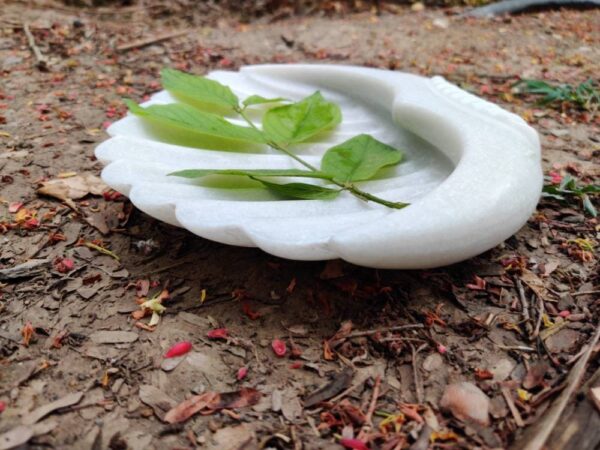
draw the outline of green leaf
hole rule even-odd
[[[329,149],[322,158],[321,167],[321,171],[333,176],[333,180],[342,183],[368,180],[376,175],[379,170],[387,166],[398,164],[402,159],[403,154],[398,150],[379,141],[369,135],[361,134]]]
[[[585,210],[593,217],[597,217],[597,212],[590,198],[587,194],[583,194],[585,195],[582,195],[582,203]]]
[[[231,175],[255,177],[300,177],[324,179],[332,179],[329,175],[320,172],[316,172],[297,169],[257,169],[253,170],[237,169],[188,169],[170,173],[169,175],[187,178],[197,178],[212,175]]]
[[[168,91],[182,100],[189,103],[202,104],[230,109],[234,109],[238,107],[239,101],[238,97],[234,94],[230,88],[216,81],[200,76],[198,76],[172,69],[166,68],[161,71],[161,78],[163,87]]]
[[[143,108],[134,102],[126,99],[125,102],[131,112],[136,115],[152,122],[170,127],[181,129],[201,135],[214,137],[238,141],[256,143],[264,143],[266,142],[261,132],[252,128],[235,125],[227,121],[222,117],[217,115],[201,111],[191,106],[183,104],[175,104],[153,105]]]
[[[311,184],[301,183],[295,183],[279,184],[266,181],[252,176],[251,178],[261,183],[270,190],[282,196],[287,198],[311,200],[321,200],[332,199],[338,196],[340,189],[333,189]]]
[[[287,99],[281,97],[273,98],[267,98],[257,95],[251,95],[243,101],[243,105],[246,107],[254,105],[258,105],[270,103],[274,103],[283,102],[287,100]]]
[[[320,93],[320,91],[296,103],[273,108],[266,112],[263,118],[263,129],[268,139],[282,146],[302,142],[321,132],[332,128],[341,122],[341,112],[339,107],[333,103],[326,101]]]

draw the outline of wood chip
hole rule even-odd
[[[51,261],[48,259],[33,259],[31,260],[13,267],[2,269],[0,271],[0,280],[9,280],[30,277],[37,275],[46,271],[46,270],[50,265]]]

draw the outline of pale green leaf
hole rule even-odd
[[[281,97],[273,98],[267,98],[257,95],[251,95],[243,101],[243,105],[247,107],[254,105],[258,105],[272,103],[277,103],[286,101],[286,99]]]
[[[198,106],[203,104],[231,109],[237,108],[239,103],[238,97],[234,94],[230,88],[216,81],[200,76],[198,76],[172,69],[166,68],[161,71],[161,79],[163,87],[168,91],[183,101],[194,104]]]
[[[401,161],[403,155],[400,151],[377,140],[369,135],[361,134],[329,149],[322,158],[321,167],[321,171],[332,176],[335,181],[342,183],[368,180],[374,177],[381,168],[397,164]]]
[[[171,173],[169,175],[177,176],[187,178],[198,178],[210,175],[231,175],[238,176],[261,177],[299,177],[325,179],[330,179],[330,176],[320,172],[316,172],[298,169],[252,169],[248,170],[244,169],[187,169]]]
[[[149,121],[165,126],[183,129],[187,131],[200,135],[245,142],[256,143],[265,143],[265,140],[261,132],[252,128],[239,126],[226,121],[223,117],[202,111],[189,105],[179,104],[152,105],[144,108],[129,100],[124,100],[132,113]]]
[[[326,101],[320,93],[317,92],[299,102],[270,109],[263,117],[263,129],[268,139],[280,145],[285,146],[289,144],[302,142],[321,132],[331,129],[341,122],[341,110],[336,104]]]
[[[311,200],[321,200],[332,199],[338,196],[340,189],[333,189],[311,184],[301,183],[296,183],[278,184],[266,181],[252,176],[251,178],[261,183],[270,190],[282,196],[287,198]]]

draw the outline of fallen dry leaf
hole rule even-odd
[[[489,413],[490,401],[486,394],[473,384],[468,382],[459,382],[447,386],[440,402],[440,406],[444,409],[450,411],[454,416],[460,420],[467,421],[471,420],[485,426],[489,426]]]
[[[304,399],[304,407],[307,408],[314,406],[337,395],[349,386],[353,377],[353,373],[351,369],[347,369],[335,375],[332,381],[326,385],[311,393]]]
[[[31,427],[23,426],[17,426],[17,427],[0,435],[0,450],[7,450],[15,448],[25,444],[33,437],[33,431]]]
[[[184,421],[198,413],[209,414],[222,409],[232,409],[255,405],[260,399],[262,395],[259,391],[251,388],[244,388],[235,392],[222,393],[208,392],[191,397],[170,410],[164,417],[164,421],[168,423],[178,423]]]
[[[65,178],[59,178],[43,182],[41,187],[36,191],[40,194],[53,197],[65,202],[71,208],[76,209],[75,203],[71,200],[79,199],[84,197],[89,194],[100,195],[110,188],[98,177],[89,173],[84,174]]]
[[[255,434],[248,424],[242,424],[237,426],[222,428],[216,431],[208,444],[208,450],[234,450],[250,448],[258,448]]]
[[[83,398],[83,392],[77,392],[65,396],[55,401],[40,407],[32,411],[23,417],[23,424],[30,425],[34,424],[49,414],[58,409],[67,407],[78,403]]]
[[[161,390],[151,385],[141,385],[139,391],[139,397],[141,402],[151,407],[156,415],[160,420],[164,420],[165,414],[176,406],[176,402]]]

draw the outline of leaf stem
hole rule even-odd
[[[330,181],[341,188],[350,192],[355,196],[365,201],[372,201],[390,208],[397,209],[401,209],[409,205],[408,203],[398,202],[392,202],[373,195],[358,188],[352,183],[344,183],[331,179]],[[267,139],[267,145],[275,149],[284,153],[295,160],[302,165],[312,171],[319,172],[319,169],[284,147],[273,141]],[[245,113],[245,108],[241,108],[237,107],[235,110],[247,123],[250,127],[262,134],[262,130],[259,129]]]

